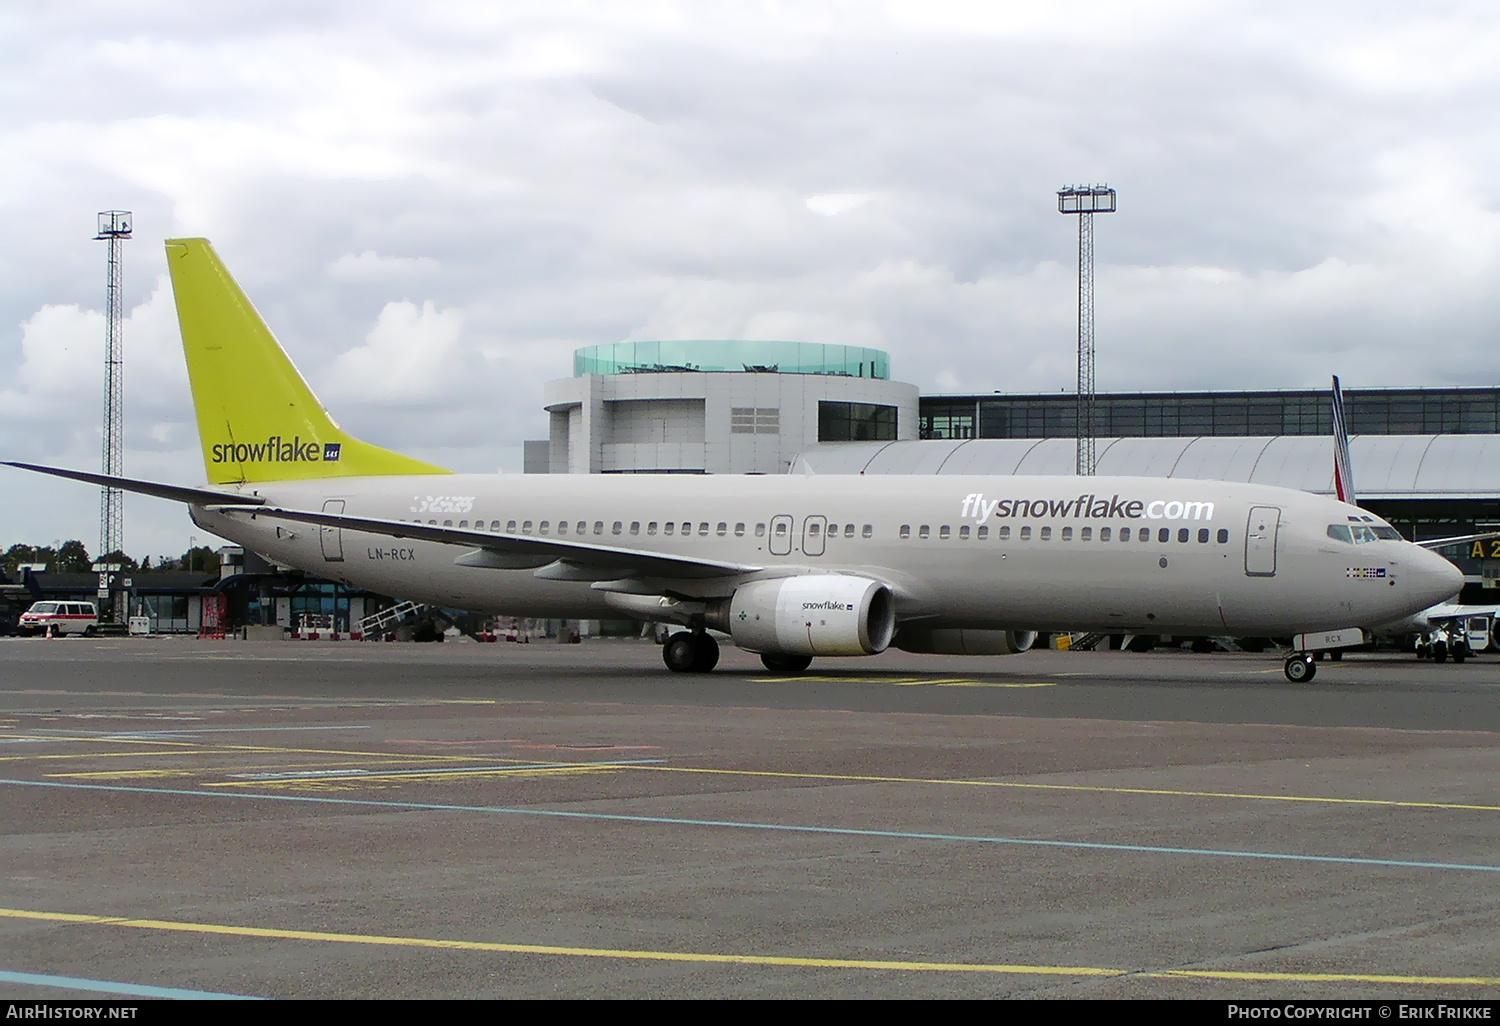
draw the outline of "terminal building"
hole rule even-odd
[[[574,352],[574,376],[546,383],[544,395],[551,428],[547,441],[526,443],[526,472],[573,473],[785,473],[799,452],[822,443],[917,439],[918,388],[890,379],[890,356],[878,349],[788,341],[636,341],[582,348]]]
[[[1097,396],[1097,473],[1257,482],[1334,495],[1331,400],[1326,389],[1243,392],[1114,393]],[[1500,387],[1345,390],[1357,500],[1416,541],[1500,530]],[[881,445],[821,446],[800,456],[793,469],[825,473],[1062,475],[1074,473],[1077,417],[1076,396],[1062,395],[946,395],[921,398],[918,441]],[[1494,603],[1500,595],[1500,543],[1492,540],[1440,549],[1465,572],[1464,601]]]

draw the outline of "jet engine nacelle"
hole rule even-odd
[[[761,653],[816,656],[869,656],[886,650],[895,632],[895,611],[892,593],[884,584],[865,578],[841,575],[806,575],[753,582],[735,591],[730,602],[728,620],[724,627],[739,647]]]
[[[1015,654],[1029,650],[1036,640],[1036,631],[981,630],[957,628],[925,628],[917,626],[905,626],[896,636],[893,643],[899,650],[920,654],[987,655]]]

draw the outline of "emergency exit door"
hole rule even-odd
[[[1248,517],[1245,550],[1245,573],[1249,576],[1270,577],[1276,574],[1276,548],[1280,509],[1276,507],[1258,506],[1251,509]]]
[[[320,531],[320,537],[323,556],[326,562],[342,562],[344,558],[342,552],[341,529],[337,527],[321,526]],[[324,502],[323,512],[335,514],[343,514],[345,506],[345,500],[332,499]]]

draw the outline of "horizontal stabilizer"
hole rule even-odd
[[[179,486],[138,480],[101,474],[0,460],[0,464],[78,481],[203,507],[230,505],[239,506],[252,506],[264,504],[265,500],[259,496],[235,492],[222,492],[210,489]]]

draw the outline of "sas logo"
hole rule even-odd
[[[323,462],[339,462],[341,455],[341,443],[325,443],[323,447]]]
[[[1357,568],[1346,568],[1346,577],[1352,579],[1386,579],[1388,571],[1386,567],[1359,567]]]
[[[475,496],[413,496],[413,504],[410,508],[411,513],[467,513],[472,510]]]

